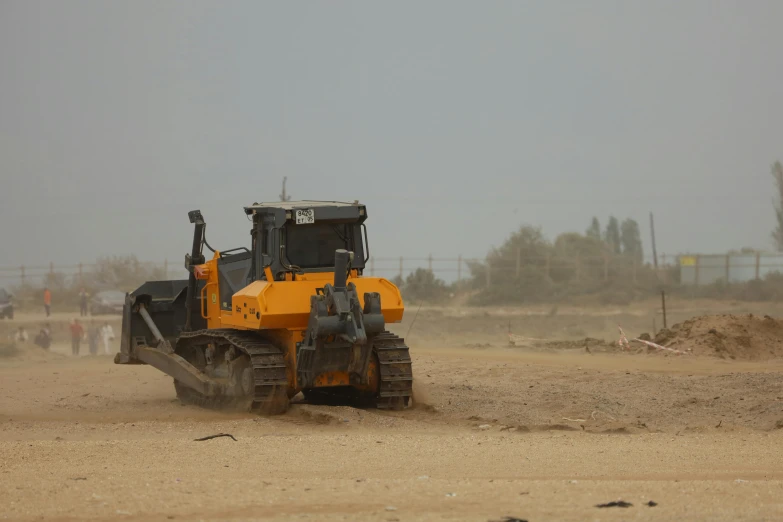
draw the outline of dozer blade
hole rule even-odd
[[[136,355],[137,347],[143,346],[163,348],[157,336],[165,337],[170,347],[179,336],[187,317],[186,296],[188,280],[172,280],[170,281],[153,281],[145,283],[133,292],[126,295],[123,313],[120,341],[120,351],[115,358],[116,364],[138,364],[142,362]],[[200,329],[206,327],[199,313],[195,312],[192,317],[194,328]],[[142,304],[146,309],[150,319],[154,321],[154,329],[149,325],[147,321],[139,312]]]
[[[155,348],[144,346],[138,346],[136,349],[136,358],[143,362],[152,366],[171,376],[181,383],[197,391],[205,396],[214,396],[219,394],[222,388],[221,384],[211,379],[197,369],[182,357],[174,353],[165,353]]]
[[[184,323],[187,311],[184,301],[187,281],[158,281],[146,283],[134,292],[127,295],[123,311],[123,319],[121,337],[121,350],[115,357],[115,364],[148,364],[171,376],[182,384],[195,390],[205,396],[214,396],[223,393],[223,385],[210,378],[172,350],[171,345],[176,339],[179,332],[179,325]]]

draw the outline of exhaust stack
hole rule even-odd
[[[345,290],[347,282],[348,268],[352,257],[352,253],[344,249],[339,249],[335,251],[334,287],[336,291],[340,291]]]

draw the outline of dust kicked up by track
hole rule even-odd
[[[411,342],[416,384],[414,408],[399,413],[295,403],[287,414],[273,418],[207,411],[178,403],[171,380],[149,366],[119,367],[107,356],[69,358],[66,345],[56,345],[53,354],[27,349],[0,363],[0,516],[18,520],[48,519],[209,520],[245,519],[294,520],[500,520],[506,515],[532,520],[751,520],[783,518],[783,429],[782,365],[778,361],[752,362],[700,356],[668,357],[657,354],[587,353],[582,349],[551,349],[494,347],[468,348],[455,340]],[[598,509],[595,505],[622,498],[633,507]],[[236,437],[194,441],[220,432]]]

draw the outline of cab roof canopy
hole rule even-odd
[[[250,206],[244,207],[246,214],[250,215],[259,211],[266,211],[280,209],[285,210],[308,209],[330,207],[332,208],[365,207],[357,201],[351,203],[334,201],[318,201],[304,200],[302,201],[282,201],[254,203]]]

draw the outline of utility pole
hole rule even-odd
[[[287,177],[283,177],[282,188],[282,193],[278,196],[280,197],[280,201],[287,202],[285,201],[290,201],[291,197],[290,195],[287,195],[286,191],[286,187]]]
[[[651,234],[652,248],[654,267],[657,274],[658,265],[655,236],[654,223],[653,213],[650,211],[650,226]]]
[[[667,328],[666,303],[664,284],[661,278],[661,275],[658,270],[658,266],[656,246],[653,213],[650,211],[650,225],[652,246],[653,258],[656,276],[658,280],[660,287],[661,300],[663,320],[663,326],[665,330]],[[664,265],[665,263],[665,254],[664,256]]]

